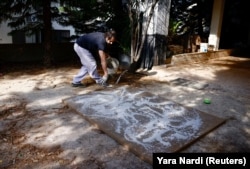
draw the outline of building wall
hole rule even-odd
[[[12,36],[8,35],[8,34],[11,30],[10,26],[9,28],[8,26],[8,22],[3,22],[1,23],[0,24],[0,44],[11,44],[13,43]],[[70,36],[75,35],[75,31],[73,27],[71,26],[65,26],[67,27],[62,26],[55,22],[52,22],[53,31],[54,30],[69,30],[70,32]],[[33,36],[26,36],[25,40],[27,44],[28,43],[36,43],[35,35]]]
[[[9,37],[8,32],[10,32],[10,28],[7,26],[7,22],[3,22],[1,23],[0,24],[0,44],[8,44],[12,43],[12,36],[10,36]]]

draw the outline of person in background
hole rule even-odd
[[[112,86],[107,83],[108,77],[107,63],[107,59],[109,56],[107,53],[107,46],[112,44],[116,39],[116,32],[112,29],[104,33],[100,32],[95,32],[86,34],[82,36],[77,39],[74,45],[74,49],[78,56],[79,56],[82,66],[79,71],[78,74],[73,77],[72,86],[73,87],[86,87],[86,85],[82,83],[82,80],[89,74],[91,78],[95,80],[96,83],[104,87],[110,87]],[[103,71],[103,76],[99,75],[99,74],[97,70],[97,61],[100,60],[102,69]]]

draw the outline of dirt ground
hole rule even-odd
[[[78,65],[59,66],[49,69],[45,69],[36,65],[31,65],[19,66],[21,65],[1,69],[0,84],[0,168],[7,169],[28,169],[32,168],[41,169],[79,169],[83,168],[96,169],[111,169],[115,168],[126,169],[148,169],[153,167],[146,163],[101,131],[86,121],[78,114],[64,105],[61,100],[95,90],[102,90],[102,88],[94,83],[90,78],[84,81],[88,85],[87,88],[72,88],[70,84],[73,76],[80,70]],[[249,103],[250,83],[249,59],[226,59],[222,60],[217,60],[207,63],[167,67],[163,66],[148,72],[143,71],[135,74],[126,73],[116,86],[127,85],[143,87],[157,94],[166,96],[170,99],[185,105],[228,119],[227,123],[189,147],[183,150],[183,152],[250,152],[250,122],[250,110]],[[186,78],[201,82],[209,83],[209,87],[199,89],[189,86],[173,85],[170,81],[177,78]],[[204,105],[202,99],[206,96],[211,97],[214,104],[208,105]],[[113,84],[117,81],[119,74],[110,77],[110,83]],[[236,61],[242,65],[235,64],[229,69],[227,69]],[[244,79],[239,78],[244,74]],[[233,80],[231,74],[235,77]]]
[[[61,66],[49,69],[45,69],[36,65],[29,66],[27,65],[20,65],[16,66],[12,65],[3,71],[0,80],[0,168],[17,169],[26,169],[34,168],[38,169],[61,168],[75,169],[86,168],[92,169],[109,168],[144,168],[150,168],[150,165],[142,161],[122,147],[112,139],[87,122],[78,114],[63,105],[62,100],[63,99],[94,90],[103,89],[94,83],[90,78],[84,81],[89,86],[85,89],[79,88],[72,88],[70,84],[73,76],[79,71],[79,65]],[[125,82],[127,84],[133,84],[143,75],[133,75],[132,79]],[[114,84],[118,78],[118,74],[110,78],[110,82]],[[121,80],[119,85],[125,84]]]

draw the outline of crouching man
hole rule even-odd
[[[107,63],[106,59],[110,56],[107,53],[107,45],[111,45],[116,39],[116,33],[113,29],[104,33],[100,32],[95,32],[83,35],[77,39],[74,45],[74,49],[77,54],[79,57],[82,65],[78,73],[78,74],[73,77],[72,86],[75,87],[86,87],[86,85],[82,83],[82,81],[87,75],[88,74],[91,78],[95,80],[96,83],[104,87],[108,87],[112,86],[107,83],[108,77]],[[98,71],[97,70],[97,61],[95,57],[96,56],[100,58],[100,59],[103,72],[103,76],[99,75]]]

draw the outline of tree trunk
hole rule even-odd
[[[167,40],[169,20],[170,8],[171,0],[152,0],[151,6],[147,11],[143,12],[142,21],[142,31],[140,31],[140,36],[137,36],[141,39],[136,41],[132,38],[132,46],[138,46],[138,44],[134,44],[139,42],[139,47],[135,49],[131,55],[133,59],[133,63],[132,63],[129,71],[134,72],[137,68],[150,69],[155,65],[165,64],[167,49]],[[139,21],[138,23],[137,27],[139,27]]]
[[[51,5],[50,0],[43,0],[43,13],[44,31],[44,60],[44,64],[46,67],[50,67],[52,64],[51,46],[52,44],[51,40],[52,32],[51,14],[50,5]]]
[[[136,54],[134,58],[134,61],[137,62],[139,58],[140,58],[144,43],[145,43],[146,38],[150,22],[151,22],[151,19],[154,13],[154,10],[156,5],[159,0],[153,0],[150,10],[149,15],[148,15],[146,20],[144,21],[146,22],[145,27],[142,33],[142,37],[140,45],[138,51],[137,50]],[[142,18],[143,20],[143,17]]]

